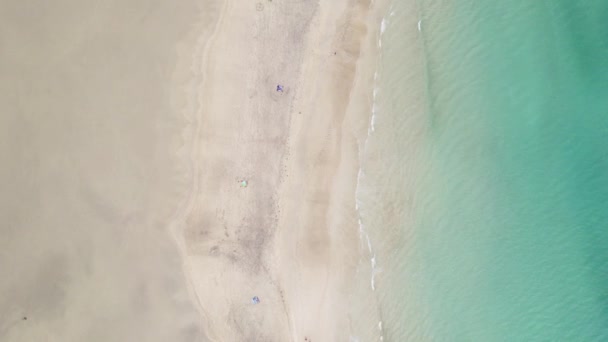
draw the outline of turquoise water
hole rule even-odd
[[[377,291],[385,341],[608,341],[608,1],[578,1],[433,1],[421,0],[415,5],[395,1],[384,37],[378,80],[377,121],[368,145],[374,156],[362,165],[367,175],[362,181],[362,215],[368,224],[378,263]],[[422,19],[420,33],[411,13]]]

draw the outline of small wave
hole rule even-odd
[[[374,292],[375,290],[375,277],[376,271],[375,273],[376,267],[376,258],[375,253],[371,259],[370,258],[371,268],[371,287]]]
[[[372,291],[376,290],[375,289],[375,285],[376,263],[376,256],[374,252],[370,237],[369,236],[364,227],[362,220],[361,215],[358,209],[358,204],[356,203],[357,210],[358,216],[359,236],[361,241],[365,241],[367,248],[368,252],[371,256],[370,261],[371,268],[371,272],[370,283]]]
[[[370,122],[370,128],[371,132],[373,132],[375,131],[376,113],[376,106],[377,105],[373,104],[372,109],[372,116]],[[369,131],[368,134],[369,136]]]
[[[375,126],[377,115],[376,117],[377,110],[376,99],[378,92],[378,88],[374,87],[373,91],[372,102],[372,110],[370,124],[369,129],[370,127],[371,132],[375,132]],[[375,81],[377,77],[377,73],[375,73],[374,76],[374,81]],[[368,132],[369,136],[370,132]]]
[[[366,243],[370,259],[371,270],[370,281],[370,286],[373,292],[375,290],[375,276],[377,272],[377,261],[369,234],[366,232],[360,210],[361,206],[360,199],[361,181],[364,175],[363,169],[363,165],[361,164],[358,171],[355,198],[355,208],[358,216],[358,220],[360,240]],[[370,136],[375,130],[377,115],[377,108],[376,99],[379,92],[379,88],[376,85],[378,77],[378,72],[377,69],[374,73],[374,87],[372,91],[372,104],[370,121],[368,127],[368,133],[360,149],[360,158],[362,161],[366,153],[368,140]],[[378,46],[382,47],[382,41],[381,36],[385,31],[388,25],[388,20],[383,18],[380,25],[380,36],[378,40]]]
[[[378,273],[378,258],[373,247],[371,238],[367,231],[365,226],[367,222],[363,214],[365,209],[365,201],[362,201],[362,184],[365,177],[364,166],[364,161],[367,155],[368,143],[371,136],[375,131],[379,108],[377,104],[377,97],[381,90],[377,86],[379,75],[379,68],[377,67],[373,77],[373,82],[371,111],[368,124],[367,135],[365,138],[359,141],[359,168],[356,181],[355,198],[355,207],[359,229],[360,247],[369,260],[370,274],[369,282],[372,292],[375,292],[376,288],[375,278]],[[389,21],[384,17],[380,24],[380,30],[377,38],[378,46],[382,48],[382,35],[388,27]],[[382,325],[381,321],[377,324],[380,332],[380,341],[384,341]],[[350,336],[349,341],[359,341],[358,337]],[[367,252],[363,251],[365,247],[363,246],[367,246]],[[390,12],[392,17],[394,12]]]

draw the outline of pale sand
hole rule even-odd
[[[188,193],[189,181],[176,151],[182,144],[182,130],[187,123],[171,103],[171,94],[176,91],[172,81],[178,57],[175,43],[194,46],[190,32],[196,27],[197,35],[213,28],[215,16],[201,12],[194,1],[164,2],[110,0],[93,2],[80,0],[38,1],[5,0],[0,2],[0,251],[0,341],[58,341],[205,341],[204,328],[196,305],[191,301],[182,271],[180,255],[167,229],[167,223]]]
[[[299,341],[342,341],[350,338],[353,325],[364,323],[374,327],[379,317],[353,317],[351,283],[361,259],[355,200],[358,154],[369,124],[372,78],[377,53],[376,38],[383,5],[354,0],[310,1],[197,1],[148,4],[144,1],[110,1],[94,4],[64,0],[49,6],[7,0],[0,5],[0,49],[1,162],[0,179],[5,180],[0,205],[2,224],[0,247],[0,341]],[[283,94],[274,90],[278,83],[285,86]],[[255,294],[262,300],[258,305],[250,303]],[[238,186],[241,179],[249,181],[246,189]]]
[[[359,149],[369,124],[373,75],[377,52],[376,37],[383,8],[370,7],[370,1],[335,0],[318,3],[305,1],[266,1],[245,5],[235,1],[225,2],[215,33],[197,60],[202,60],[196,101],[199,126],[193,146],[193,191],[182,215],[183,225],[175,231],[185,249],[186,271],[208,323],[206,327],[211,339],[218,341],[346,341],[351,336],[352,324],[361,323],[351,314],[349,301],[353,301],[351,287],[360,258],[359,230],[355,208],[355,193]],[[368,316],[370,326],[376,327],[378,321],[373,312]],[[261,304],[250,303],[252,296],[259,296]],[[247,188],[240,187],[239,180],[248,180]],[[276,92],[277,83],[284,86],[284,92]]]

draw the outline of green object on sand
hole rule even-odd
[[[241,184],[241,187],[247,187],[248,183],[246,180],[242,180],[240,184]]]

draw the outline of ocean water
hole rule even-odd
[[[484,0],[442,1],[411,1],[393,1],[383,24],[373,115],[364,148],[357,200],[373,274],[373,285],[369,285],[380,324],[365,335],[369,340],[405,341],[608,341],[608,24],[608,2],[597,0],[574,1]]]

